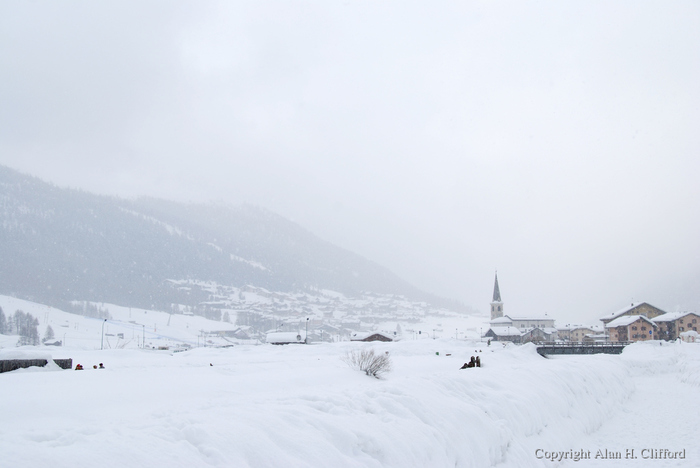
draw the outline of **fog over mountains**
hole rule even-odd
[[[173,303],[194,306],[207,299],[205,293],[178,289],[172,280],[207,281],[237,287],[248,285],[284,292],[330,289],[350,296],[366,292],[402,295],[410,299],[453,309],[464,308],[460,303],[426,294],[375,263],[320,239],[293,222],[262,208],[247,205],[236,207],[211,204],[183,204],[153,199],[126,200],[57,187],[0,165],[0,293],[59,306],[73,300],[114,303],[127,306],[168,309]]]

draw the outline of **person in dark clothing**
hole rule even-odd
[[[476,359],[473,355],[469,362],[464,364],[460,369],[472,368],[476,367],[480,367],[480,359],[477,355]]]

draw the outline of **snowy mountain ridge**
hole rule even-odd
[[[259,207],[184,204],[152,199],[127,200],[60,188],[0,166],[0,293],[70,309],[71,301],[87,301],[169,311],[178,306],[193,308],[195,313],[203,314],[204,302],[210,302],[209,293],[196,286],[185,292],[178,282],[214,283],[231,288],[255,287],[287,294],[325,289],[336,291],[348,297],[376,294],[405,297],[414,302],[424,302],[440,308],[466,310],[461,304],[424,293],[377,264],[322,240],[290,221]]]

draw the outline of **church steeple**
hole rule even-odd
[[[499,286],[498,281],[497,273],[496,271],[493,298],[492,302],[501,302],[501,299]]]
[[[491,320],[498,318],[503,316],[503,303],[501,298],[499,285],[498,282],[497,271],[495,277],[494,289],[493,294],[493,299],[491,303]]]

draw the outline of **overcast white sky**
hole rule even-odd
[[[549,314],[565,322],[591,320],[641,299],[668,310],[700,308],[700,5],[697,1],[369,1],[250,1],[228,2],[158,1],[67,2],[6,0],[0,3],[0,163],[61,185],[129,197],[145,195],[185,201],[219,201],[257,204],[290,218],[321,237],[382,264],[424,290],[461,300],[485,312],[491,299],[494,269],[498,269],[506,314]]]

